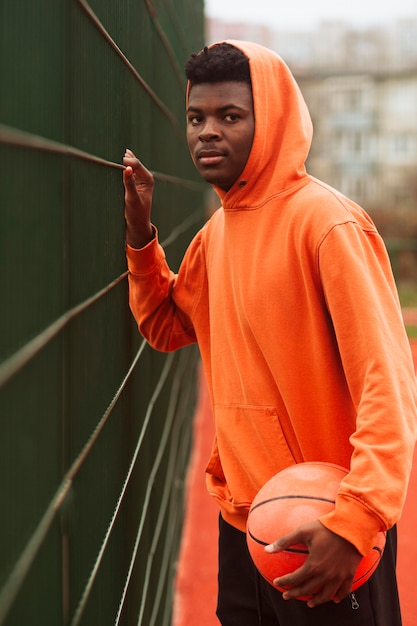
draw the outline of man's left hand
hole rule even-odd
[[[274,553],[279,552],[293,545],[303,543],[308,547],[309,554],[304,564],[295,571],[274,580],[274,584],[290,588],[282,594],[284,599],[288,600],[303,596],[313,596],[307,603],[310,608],[329,601],[338,603],[351,592],[354,576],[362,556],[355,546],[343,538],[324,527],[320,522],[316,521],[302,526],[293,532],[279,539],[265,548],[267,552]]]

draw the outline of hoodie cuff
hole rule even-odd
[[[368,509],[359,501],[352,498],[341,495],[337,498],[336,509],[320,518],[320,522],[329,530],[342,537],[354,545],[362,555],[368,554],[375,544],[377,533],[382,530],[386,530],[381,519]]]
[[[130,273],[139,276],[144,276],[154,271],[156,266],[159,266],[161,253],[158,238],[158,230],[153,225],[154,234],[154,238],[142,248],[134,248],[126,243],[126,254],[128,269]]]

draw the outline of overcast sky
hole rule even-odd
[[[337,19],[341,19],[355,25],[364,26],[388,22],[398,18],[411,17],[417,17],[417,0],[350,0],[346,1],[336,0],[205,0],[206,14],[226,21],[241,22],[251,21],[268,24],[275,29],[308,29],[315,26],[322,21]]]

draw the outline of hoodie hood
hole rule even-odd
[[[292,187],[306,177],[305,163],[310,148],[312,136],[312,123],[307,107],[300,90],[285,62],[273,51],[255,43],[235,40],[226,40],[226,42],[241,50],[249,59],[255,118],[255,132],[252,148],[244,170],[231,188],[227,192],[217,186],[213,186],[225,209],[257,207],[271,197],[281,193]]]

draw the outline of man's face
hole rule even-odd
[[[216,83],[203,83],[192,86],[189,95],[187,114],[187,139],[192,159],[198,171],[204,180],[225,190],[229,190],[242,172],[245,166],[252,146],[255,124],[252,95],[249,83],[231,81]]]

